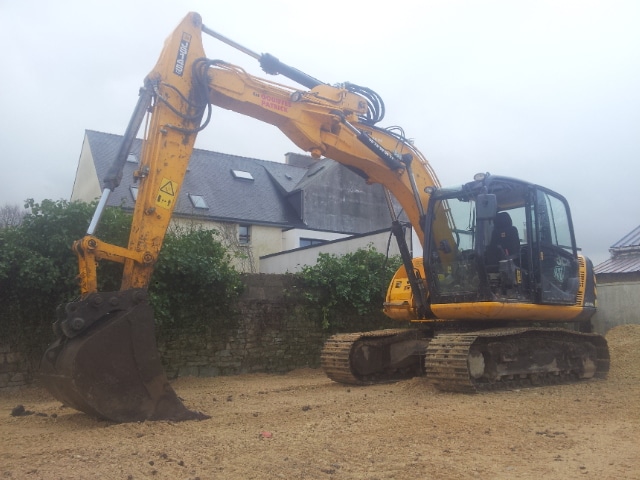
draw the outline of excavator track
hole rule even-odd
[[[430,341],[426,351],[425,366],[426,378],[440,390],[444,391],[468,393],[529,387],[550,384],[571,383],[582,379],[606,377],[609,367],[609,354],[606,341],[603,336],[560,329],[530,328],[512,328],[508,329],[493,329],[476,332],[438,334]]]
[[[339,383],[358,385],[367,385],[379,383],[387,383],[409,378],[420,374],[422,360],[427,341],[418,330],[398,329],[388,329],[366,332],[339,334],[330,337],[326,342],[321,353],[321,365],[324,371],[329,378]]]

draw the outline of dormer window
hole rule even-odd
[[[203,196],[199,195],[195,195],[189,194],[189,198],[195,208],[208,209],[208,206]]]
[[[245,180],[249,180],[253,181],[255,179],[254,178],[251,173],[246,171],[240,170],[234,170],[232,169],[231,171],[234,178]]]

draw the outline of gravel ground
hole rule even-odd
[[[152,422],[121,424],[99,421],[64,407],[38,386],[0,393],[0,479],[272,479],[494,479],[640,479],[640,324],[616,327],[607,334],[612,358],[609,378],[568,385],[471,395],[436,392],[422,377],[389,385],[357,387],[334,384],[319,370],[301,369],[282,375],[258,374],[209,378],[182,378],[172,384],[187,406],[212,415],[208,420],[178,423]],[[17,405],[23,405],[26,414],[15,416]]]

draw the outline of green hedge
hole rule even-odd
[[[0,316],[0,338],[18,346],[25,355],[37,359],[53,339],[51,327],[57,306],[78,298],[77,260],[70,247],[74,241],[83,237],[95,209],[95,203],[44,200],[41,204],[28,199],[26,206],[29,210],[21,224],[0,228]],[[233,326],[233,308],[243,288],[241,275],[233,266],[233,259],[218,238],[217,232],[196,227],[186,229],[172,228],[167,235],[148,289],[160,332],[201,325],[222,329]],[[345,317],[379,315],[388,283],[400,263],[398,258],[388,259],[370,247],[340,257],[328,254],[320,254],[316,265],[304,268],[299,277],[301,285],[294,294],[305,299],[313,313],[319,312],[323,328],[330,330],[344,329]],[[106,242],[126,247],[132,217],[119,208],[107,208],[95,235]],[[122,265],[103,261],[98,265],[99,291],[119,290],[122,273]]]
[[[57,306],[76,299],[79,293],[76,277],[78,273],[77,259],[70,247],[74,241],[83,237],[95,209],[95,203],[44,200],[41,204],[28,199],[25,206],[30,210],[21,224],[0,229],[0,301],[4,307],[0,310],[0,337],[21,348],[29,356],[37,357],[53,339],[51,328]],[[241,290],[240,274],[231,265],[231,259],[217,239],[214,231],[193,228],[169,231],[149,288],[158,321],[162,324],[171,324],[222,315]],[[107,208],[96,231],[96,236],[104,241],[126,247],[132,217],[119,208]],[[119,290],[123,266],[116,263],[102,261],[98,267],[99,291]]]
[[[366,248],[340,256],[324,253],[319,253],[316,265],[303,267],[299,275],[306,290],[303,294],[310,304],[322,312],[323,328],[333,330],[343,327],[343,318],[355,315],[366,316],[376,314],[381,310],[389,283],[401,262],[400,256],[388,258],[370,245]]]

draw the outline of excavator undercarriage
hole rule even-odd
[[[599,335],[554,328],[495,328],[476,331],[435,333],[431,330],[411,329],[385,330],[334,335],[326,342],[321,355],[322,367],[329,378],[340,383],[362,385],[398,381],[424,373],[428,382],[442,391],[469,393],[530,387],[551,384],[570,383],[581,379],[604,378],[609,370],[609,356],[606,340]]]

